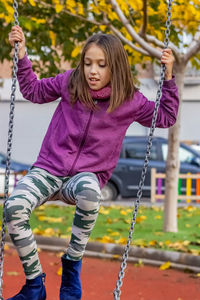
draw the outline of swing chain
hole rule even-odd
[[[152,122],[148,139],[145,158],[138,189],[136,203],[133,211],[133,215],[131,221],[131,225],[129,229],[129,234],[127,240],[127,242],[122,259],[121,267],[119,272],[115,290],[113,292],[115,300],[120,300],[121,288],[123,283],[122,279],[124,278],[127,265],[128,256],[131,242],[134,231],[134,228],[136,223],[136,219],[141,199],[146,175],[150,157],[150,153],[152,145],[153,136],[156,126],[156,121],[161,98],[162,94],[162,88],[165,76],[165,71],[166,67],[163,63],[161,66],[159,85],[156,97],[154,114],[153,115]],[[171,17],[172,1],[174,0],[168,0],[168,8],[166,25],[164,45],[164,48],[168,48],[169,40],[171,21]]]
[[[9,180],[10,172],[11,154],[13,135],[14,116],[15,102],[15,95],[17,78],[18,62],[18,44],[16,41],[14,49],[13,64],[12,84],[11,89],[10,111],[9,116],[9,127],[8,131],[7,152],[6,166],[5,175],[5,181],[4,196],[5,198],[3,208],[2,229],[1,234],[0,255],[0,300],[3,300],[2,292],[3,280],[3,271],[4,249],[5,244],[6,228],[5,206],[9,193]],[[14,15],[14,26],[19,25],[18,18],[18,4],[16,0],[13,1]]]

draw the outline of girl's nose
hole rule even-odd
[[[95,67],[96,66],[91,66],[90,72],[92,76],[93,75],[97,73],[97,71]]]

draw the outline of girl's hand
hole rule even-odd
[[[25,45],[25,37],[21,27],[17,25],[18,26],[13,26],[10,33],[9,34],[9,41],[12,47],[14,48],[15,42],[18,42],[19,51],[18,55],[19,59],[22,59],[24,56],[26,52]],[[10,53],[13,54],[13,51]]]
[[[169,80],[172,79],[172,74],[174,61],[174,57],[172,53],[172,50],[168,48],[162,50],[161,63],[165,64],[166,68],[165,75],[165,80]]]

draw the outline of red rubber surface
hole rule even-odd
[[[162,271],[157,267],[146,266],[136,267],[131,263],[129,263],[127,269],[122,289],[121,300],[200,300],[200,278],[193,274],[171,269]],[[101,259],[89,258],[83,258],[82,279],[83,295],[82,300],[107,300],[114,299],[113,294],[120,266],[120,262],[115,260],[114,261]],[[21,265],[16,251],[12,249],[7,249],[5,253],[3,285],[3,295],[5,299],[14,295],[18,292],[25,281],[25,279]],[[58,270],[61,266],[59,254],[43,251],[39,253],[44,272],[47,274],[46,280],[47,296],[47,300],[59,300],[59,291],[61,276],[57,275]]]

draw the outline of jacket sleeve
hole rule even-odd
[[[175,124],[177,116],[179,104],[178,90],[175,81],[174,77],[168,81],[164,81],[162,89],[162,96],[160,102],[156,123],[156,127],[162,128],[166,128],[170,127]],[[134,97],[138,105],[135,117],[135,121],[146,127],[150,127],[152,122],[153,114],[155,107],[155,101],[149,101],[141,92],[136,92],[135,97]]]
[[[61,91],[63,78],[65,73],[63,74],[59,74],[55,77],[45,78],[38,80],[36,74],[33,72],[31,63],[26,54],[24,58],[19,60],[18,63],[18,69],[17,76],[20,88],[20,90],[24,98],[34,103],[40,103],[38,104],[47,103],[53,101],[57,99],[61,96]]]

